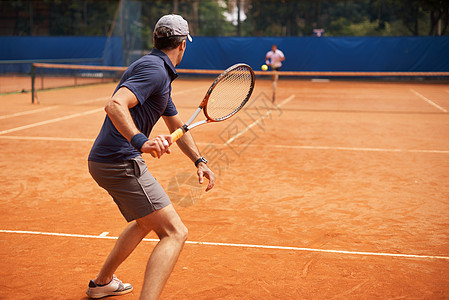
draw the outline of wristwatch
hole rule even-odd
[[[206,164],[207,164],[207,159],[205,157],[201,156],[200,158],[196,160],[194,164],[195,164],[196,167],[198,167],[198,164],[202,162]]]

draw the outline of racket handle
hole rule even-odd
[[[182,128],[180,128],[178,129],[172,133],[171,132],[172,139],[173,137],[173,142],[175,142],[184,135],[184,132]]]
[[[175,142],[184,135],[184,132],[182,128],[180,128],[178,129],[172,133],[171,132],[172,139],[173,137],[173,143]],[[157,157],[157,153],[155,151],[151,151],[150,153],[153,157]],[[164,142],[166,142],[165,140]]]

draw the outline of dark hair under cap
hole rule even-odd
[[[187,36],[173,35],[171,33],[172,29],[165,27],[160,27],[156,29],[155,30],[153,35],[154,41],[154,47],[160,50],[171,50],[177,48],[183,41],[187,39]]]

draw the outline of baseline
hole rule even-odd
[[[435,255],[421,255],[413,254],[395,253],[373,252],[338,250],[313,248],[295,247],[267,245],[259,245],[236,243],[201,242],[197,241],[186,241],[186,244],[196,245],[219,246],[227,247],[250,248],[297,251],[308,252],[318,252],[338,254],[358,255],[365,256],[373,256],[396,257],[403,258],[426,259],[432,259],[449,260],[449,256]],[[47,232],[32,231],[10,230],[0,230],[0,233],[22,234],[31,235],[56,236],[61,237],[89,238],[92,239],[104,239],[117,240],[119,237],[109,236],[108,237],[106,232],[96,235],[70,234]],[[153,242],[159,242],[159,239],[150,239],[146,238],[142,241]]]
[[[304,145],[300,146],[296,145],[270,145],[271,148],[288,149],[320,150],[350,151],[361,152],[385,152],[408,153],[422,153],[445,154],[449,154],[449,150],[418,149],[400,149],[374,148],[352,147],[330,146],[310,146]],[[74,142],[92,142],[96,139],[92,138],[77,138],[55,137],[49,137],[41,136],[43,137],[29,136],[0,136],[0,139],[17,140],[26,140],[49,141]],[[244,145],[247,147],[261,148],[267,145]],[[211,143],[197,142],[196,145],[207,146]],[[225,143],[223,144],[214,144],[214,146],[226,147],[230,145]]]

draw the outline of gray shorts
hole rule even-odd
[[[90,173],[99,186],[105,189],[112,197],[114,201],[118,206],[122,214],[128,222],[145,216],[155,211],[163,208],[171,203],[166,193],[156,179],[150,174],[143,158],[139,156],[131,160],[121,163],[102,163],[90,161],[88,163]]]

